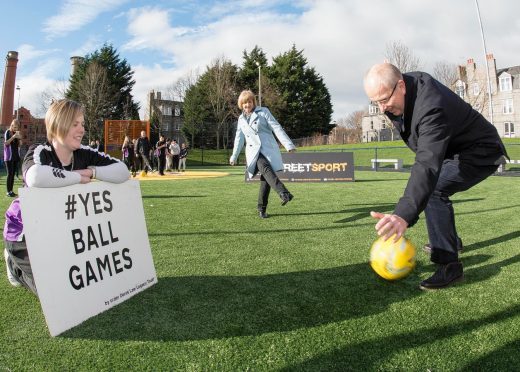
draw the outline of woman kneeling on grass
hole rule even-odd
[[[103,153],[81,144],[85,132],[84,125],[84,109],[79,103],[65,99],[54,102],[45,115],[45,122],[48,142],[41,144],[35,144],[29,148],[22,165],[22,170],[25,186],[50,188],[89,183],[94,179],[115,183],[125,182],[129,177],[128,169],[124,163]],[[37,295],[37,291],[34,281],[24,236],[19,200],[15,199],[11,204],[6,213],[6,220],[4,228],[5,258],[8,278],[11,284],[15,286],[23,285]]]

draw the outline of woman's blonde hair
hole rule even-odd
[[[237,103],[240,110],[242,110],[242,107],[244,103],[250,100],[252,100],[254,106],[256,106],[257,105],[256,98],[254,94],[251,90],[245,90],[241,92],[238,98],[238,102]]]
[[[46,113],[45,120],[47,135],[47,139],[50,141],[57,139],[63,140],[72,126],[76,117],[80,114],[84,115],[84,108],[80,103],[67,99],[62,99],[53,102]]]
[[[10,129],[13,125],[19,126],[17,127],[20,128],[20,121],[17,119],[13,119],[10,125]]]

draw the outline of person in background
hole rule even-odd
[[[267,108],[256,106],[256,98],[251,90],[243,90],[238,98],[238,107],[243,111],[238,120],[233,151],[229,162],[234,166],[245,143],[246,151],[247,172],[251,179],[260,172],[260,186],[257,207],[260,218],[268,218],[266,211],[270,191],[272,187],[280,197],[282,207],[292,200],[293,196],[279,179],[275,172],[283,170],[283,163],[281,153],[275,135],[288,152],[296,151],[296,147],[278,122]]]
[[[172,139],[172,141],[169,149],[172,155],[172,165],[173,171],[178,172],[179,170],[180,147],[175,139]]]
[[[164,176],[164,171],[166,163],[166,143],[165,139],[163,135],[160,135],[159,140],[156,145],[157,158],[158,162],[158,169],[159,175]]]
[[[123,162],[127,165],[127,167],[131,172],[132,176],[135,177],[136,175],[136,169],[134,165],[135,163],[134,159],[135,155],[134,146],[133,142],[130,139],[128,135],[125,135],[124,140],[122,147]]]
[[[30,187],[55,188],[78,184],[85,184],[97,179],[108,182],[119,183],[125,182],[129,177],[128,169],[123,162],[81,144],[85,132],[84,125],[84,110],[80,103],[66,99],[62,99],[52,103],[45,116],[45,122],[47,134],[47,142],[42,144],[35,144],[30,147],[23,162],[22,170],[25,186]],[[30,290],[37,295],[37,291],[32,272],[23,231],[23,221],[18,198],[15,198],[5,214],[5,223],[3,232],[5,248],[4,253],[6,264],[8,280],[13,286],[23,286]],[[52,255],[52,238],[47,242],[42,242]]]
[[[186,168],[186,160],[188,153],[188,149],[185,143],[181,143],[181,148],[179,156],[179,170],[183,172],[185,172]]]
[[[136,149],[138,140],[135,137],[132,141],[133,146],[132,148],[134,152],[133,155],[133,165],[135,172],[139,171],[140,169],[141,163],[140,158],[138,154],[135,149]],[[136,176],[134,175],[133,175],[134,177]]]
[[[5,131],[4,136],[4,161],[6,165],[7,171],[7,178],[6,182],[7,196],[11,197],[15,197],[18,195],[13,191],[15,174],[16,174],[20,160],[20,154],[19,149],[21,142],[21,135],[19,131],[20,125],[18,119],[14,119],[11,123],[9,129]]]
[[[169,148],[171,144],[171,139],[169,138],[167,138],[166,143],[166,163],[165,170],[168,171],[172,171],[172,168],[173,158],[169,149]]]
[[[153,170],[149,160],[150,158],[151,147],[152,147],[148,138],[146,135],[146,131],[141,131],[141,135],[137,141],[137,145],[135,149],[136,154],[140,156],[141,164],[140,169],[146,172]]]
[[[444,288],[463,279],[463,267],[459,259],[458,252],[462,244],[455,227],[455,215],[450,197],[455,193],[467,190],[492,175],[505,160],[507,153],[495,127],[455,93],[425,72],[412,72],[403,74],[391,63],[376,64],[365,74],[364,87],[367,96],[388,116],[400,133],[403,140],[416,155],[406,187],[393,212],[389,214],[372,211],[371,216],[378,220],[375,227],[380,237],[399,239],[418,219],[424,209],[430,243],[425,248],[431,251],[430,261],[438,265],[435,274],[420,283],[420,289],[427,290]]]

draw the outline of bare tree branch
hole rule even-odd
[[[444,61],[439,61],[441,62],[436,62],[433,68],[433,76],[438,80],[449,88],[453,89],[455,83],[458,77],[458,65]]]
[[[407,72],[416,71],[420,69],[420,65],[421,63],[419,58],[415,56],[413,52],[405,45],[400,41],[392,41],[387,44],[386,47],[385,57],[388,62],[394,65],[403,73]]]

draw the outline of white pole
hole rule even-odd
[[[476,10],[477,8],[477,14],[479,22],[481,33],[483,45],[485,58],[486,68],[487,77],[488,93],[489,105],[490,121],[492,125],[493,123],[493,109],[492,100],[491,85],[489,72],[489,68],[487,52],[483,28],[478,4],[478,0],[475,0]]]
[[[259,72],[259,106],[262,106],[262,97],[261,80],[261,67],[260,65],[258,66]]]
[[[19,85],[17,85],[16,88],[17,91],[18,89],[18,96],[17,113],[17,119],[19,119],[19,115],[20,103],[20,91],[21,89]]]

